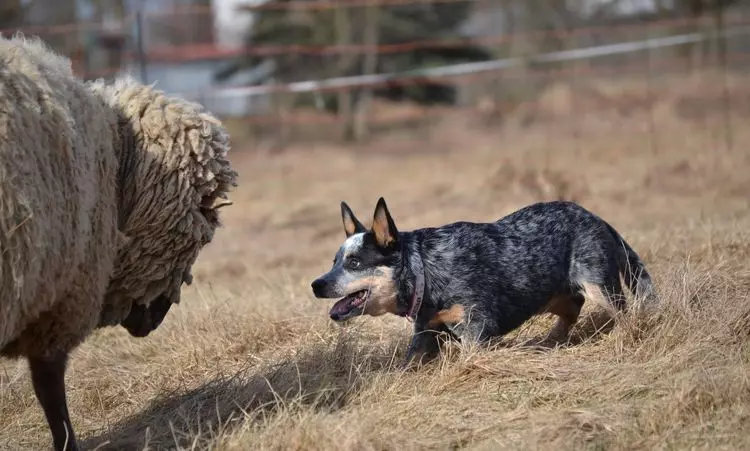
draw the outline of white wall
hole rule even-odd
[[[244,45],[245,34],[253,22],[254,14],[250,12],[237,11],[237,7],[243,5],[256,5],[265,3],[267,0],[212,0],[212,7],[214,15],[214,29],[217,47],[227,49],[238,48]]]

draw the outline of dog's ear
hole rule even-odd
[[[342,201],[341,204],[341,208],[342,220],[345,232],[347,238],[357,233],[365,233],[367,230],[365,226],[357,219],[350,208],[346,203]]]
[[[382,196],[378,201],[375,209],[372,230],[375,236],[377,244],[383,248],[387,248],[393,245],[398,240],[398,231],[388,209],[385,201]]]

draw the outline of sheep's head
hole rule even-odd
[[[202,106],[163,94],[128,77],[111,84],[96,81],[90,87],[120,114],[119,170],[117,175],[119,187],[119,231],[118,256],[99,326],[121,323],[133,336],[144,336],[159,326],[173,303],[179,303],[182,284],[192,281],[191,269],[202,248],[212,240],[216,229],[220,226],[219,209],[232,204],[227,198],[228,191],[236,184],[237,174],[228,162],[229,136],[219,120],[204,111]]]

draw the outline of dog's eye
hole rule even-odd
[[[352,269],[356,269],[360,267],[361,266],[361,262],[356,258],[350,258],[349,261],[349,265]]]

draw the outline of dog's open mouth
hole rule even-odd
[[[365,289],[347,295],[335,303],[331,308],[329,312],[329,317],[335,321],[342,321],[361,314],[363,310],[363,307],[369,296],[370,291]]]

